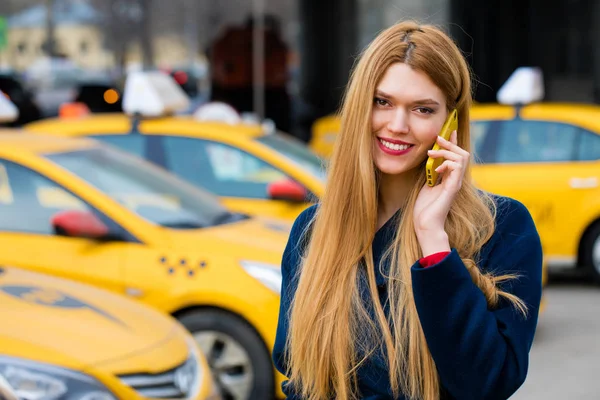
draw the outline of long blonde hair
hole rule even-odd
[[[310,240],[303,257],[298,286],[292,303],[287,348],[288,378],[303,397],[312,400],[331,398],[344,399],[357,398],[357,367],[380,348],[386,351],[391,388],[397,396],[400,392],[412,399],[438,400],[440,391],[439,378],[420,325],[412,293],[410,266],[422,256],[414,230],[412,212],[418,192],[425,183],[425,174],[419,175],[405,205],[397,227],[395,239],[387,254],[390,266],[387,284],[390,302],[390,315],[388,321],[380,304],[375,279],[372,247],[377,221],[377,174],[372,155],[371,115],[373,98],[377,85],[391,64],[401,62],[427,74],[446,96],[448,108],[457,108],[459,116],[458,145],[470,151],[469,110],[472,101],[469,69],[460,51],[451,39],[438,28],[409,21],[396,24],[381,33],[365,50],[353,70],[341,110],[341,129],[329,166],[328,184],[312,223]],[[497,285],[513,276],[495,276],[481,271],[476,264],[477,253],[495,231],[495,207],[492,198],[475,190],[468,171],[448,215],[445,227],[452,247],[457,249],[474,282],[483,292],[490,308],[496,306],[501,298],[505,298],[525,314],[526,308],[519,298],[501,290]],[[370,310],[363,304],[357,283],[360,270],[366,273],[371,300]],[[373,338],[383,338],[375,343]]]

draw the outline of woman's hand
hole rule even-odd
[[[445,161],[436,169],[441,178],[441,182],[432,188],[426,184],[421,190],[416,201],[413,214],[415,230],[424,256],[438,252],[450,250],[447,236],[444,227],[448,213],[456,195],[462,184],[463,179],[470,157],[469,153],[457,145],[457,134],[455,130],[451,135],[450,142],[438,136],[437,141],[442,149],[437,151],[429,150],[428,155],[433,158],[443,157]]]

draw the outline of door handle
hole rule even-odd
[[[571,188],[578,189],[589,189],[598,187],[598,179],[595,177],[582,178],[576,177],[574,177],[569,180],[569,184]]]

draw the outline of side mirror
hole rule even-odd
[[[100,239],[106,238],[109,233],[109,228],[99,219],[92,213],[87,211],[86,211],[71,210],[60,212],[54,215],[51,220],[52,225],[56,233],[60,235],[79,238]]]
[[[307,198],[308,193],[306,189],[301,185],[294,181],[289,179],[273,182],[268,185],[267,191],[270,198],[274,200],[281,200],[293,202],[305,202]]]

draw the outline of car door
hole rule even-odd
[[[67,278],[99,286],[118,292],[123,291],[122,276],[122,258],[123,250],[127,244],[119,242],[101,242],[89,239],[60,236],[55,233],[51,223],[52,217],[63,210],[91,211],[112,229],[118,229],[110,219],[100,213],[70,191],[47,178],[39,172],[13,162],[0,159],[0,249],[0,264],[11,265]]]
[[[525,204],[531,213],[541,237],[546,254],[553,258],[562,258],[572,263],[576,254],[576,244],[579,239],[581,221],[576,209],[586,202],[586,196],[597,196],[597,189],[600,170],[596,161],[579,161],[581,145],[590,146],[583,141],[595,141],[589,135],[595,135],[574,125],[545,121],[514,119],[513,120],[493,122],[478,146],[480,157],[478,164],[473,168],[475,182],[480,187],[491,192],[515,198]]]
[[[295,217],[310,204],[306,202],[295,202],[283,200],[274,200],[270,198],[268,189],[270,184],[287,180],[294,181],[290,176],[263,160],[238,148],[222,143],[203,139],[169,136],[161,136],[163,153],[162,162],[167,169],[187,181],[204,188],[222,198],[224,204],[232,210],[248,214],[290,219]]]

